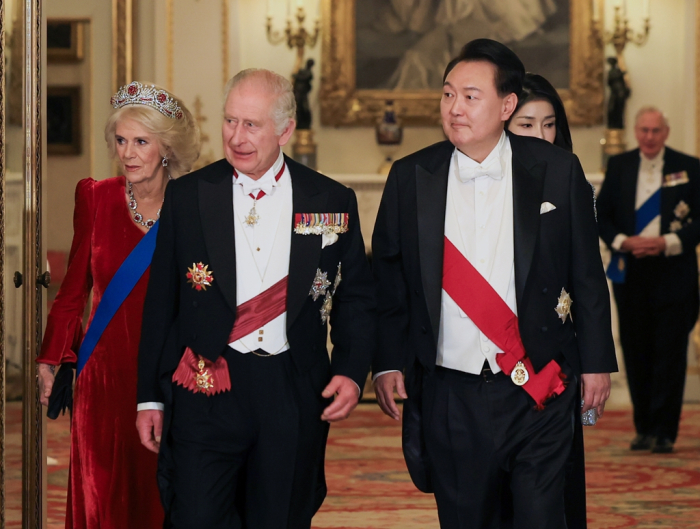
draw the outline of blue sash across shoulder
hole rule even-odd
[[[94,350],[108,324],[150,265],[154,253],[159,222],[156,222],[126,258],[112,278],[105,290],[81,345],[78,354],[76,378],[81,372]]]
[[[660,214],[661,206],[661,188],[660,188],[652,195],[636,210],[635,217],[635,235],[639,235],[650,222]],[[627,256],[624,252],[613,252],[610,263],[606,272],[612,283],[624,283],[626,278]]]

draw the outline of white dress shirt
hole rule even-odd
[[[277,182],[275,178],[284,162],[282,150],[271,168],[257,181],[238,171],[236,179],[232,174],[236,262],[236,284],[237,306],[253,298],[288,275],[291,239],[293,205],[291,176],[287,167]],[[260,349],[272,354],[277,354],[289,349],[286,333],[286,312],[267,324],[229,345],[241,354]],[[137,404],[137,411],[152,410],[165,410],[162,402],[146,402]],[[254,204],[259,219],[255,226],[245,226],[245,219]],[[256,196],[261,189],[267,194],[255,202],[248,194]]]
[[[243,304],[266,290],[288,275],[290,254],[293,210],[291,177],[286,166],[279,180],[274,180],[285,162],[281,150],[279,157],[270,169],[259,179],[255,180],[239,172],[235,179],[233,192],[236,260],[236,292],[238,305]],[[246,353],[259,349],[271,354],[277,354],[289,349],[286,333],[286,311],[272,321],[229,345],[238,352]],[[259,219],[254,226],[245,225],[245,220],[254,204]],[[250,195],[257,196],[260,189],[267,193],[259,200],[254,200]]]
[[[509,140],[504,132],[495,148],[480,164],[455,149],[449,168],[447,198],[445,217],[445,235],[489,283],[517,316],[514,265],[512,174],[512,152]],[[496,355],[503,352],[480,331],[476,325],[457,305],[443,289],[436,364],[448,368],[479,375],[486,360],[494,374],[501,371],[496,361]],[[373,380],[384,374],[393,371],[384,371],[373,374]]]
[[[663,163],[665,148],[662,148],[660,152],[652,159],[648,159],[640,151],[640,163],[637,182],[635,208],[637,209],[641,206],[657,191],[661,188],[663,177]],[[672,256],[682,254],[682,243],[676,233],[667,233],[663,235],[666,243],[665,256]],[[639,235],[645,237],[658,237],[661,232],[661,217],[659,213],[642,231]],[[614,239],[611,246],[615,251],[625,251],[621,249],[623,242],[629,237],[625,234],[620,233]]]
[[[514,267],[512,167],[512,151],[507,137],[504,132],[497,145],[480,165],[456,149],[452,158],[449,172],[445,224],[445,235],[487,281],[513,312],[517,314]],[[479,375],[486,360],[494,374],[501,371],[496,361],[496,355],[502,352],[476,325],[446,292],[442,290],[440,323],[436,364],[448,368]]]

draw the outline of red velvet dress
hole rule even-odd
[[[164,518],[156,482],[157,455],[142,447],[135,427],[136,417],[137,358],[143,308],[148,279],[148,269],[111,320],[77,380],[75,387],[71,439],[71,454],[66,522],[66,528],[95,529],[162,528]],[[93,296],[89,325],[103,293],[115,272],[144,235],[131,218],[125,198],[125,180],[123,176],[99,181],[84,179],[77,184],[74,217],[74,234],[67,272],[50,313],[38,362],[53,364],[76,361],[79,347],[83,337],[82,319],[91,289]]]

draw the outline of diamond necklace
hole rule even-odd
[[[160,218],[161,208],[158,209],[157,215],[157,219],[147,219],[144,221],[143,215],[136,210],[138,205],[133,192],[133,186],[131,182],[127,182],[129,201],[128,205],[132,212],[132,217],[135,222],[149,230],[153,227],[159,218]],[[168,180],[172,180],[171,174],[168,174]]]

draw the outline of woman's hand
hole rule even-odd
[[[40,394],[40,401],[42,405],[48,406],[48,401],[51,394],[54,383],[55,375],[54,377],[55,367],[56,366],[47,364],[39,363],[38,366],[38,379]]]

